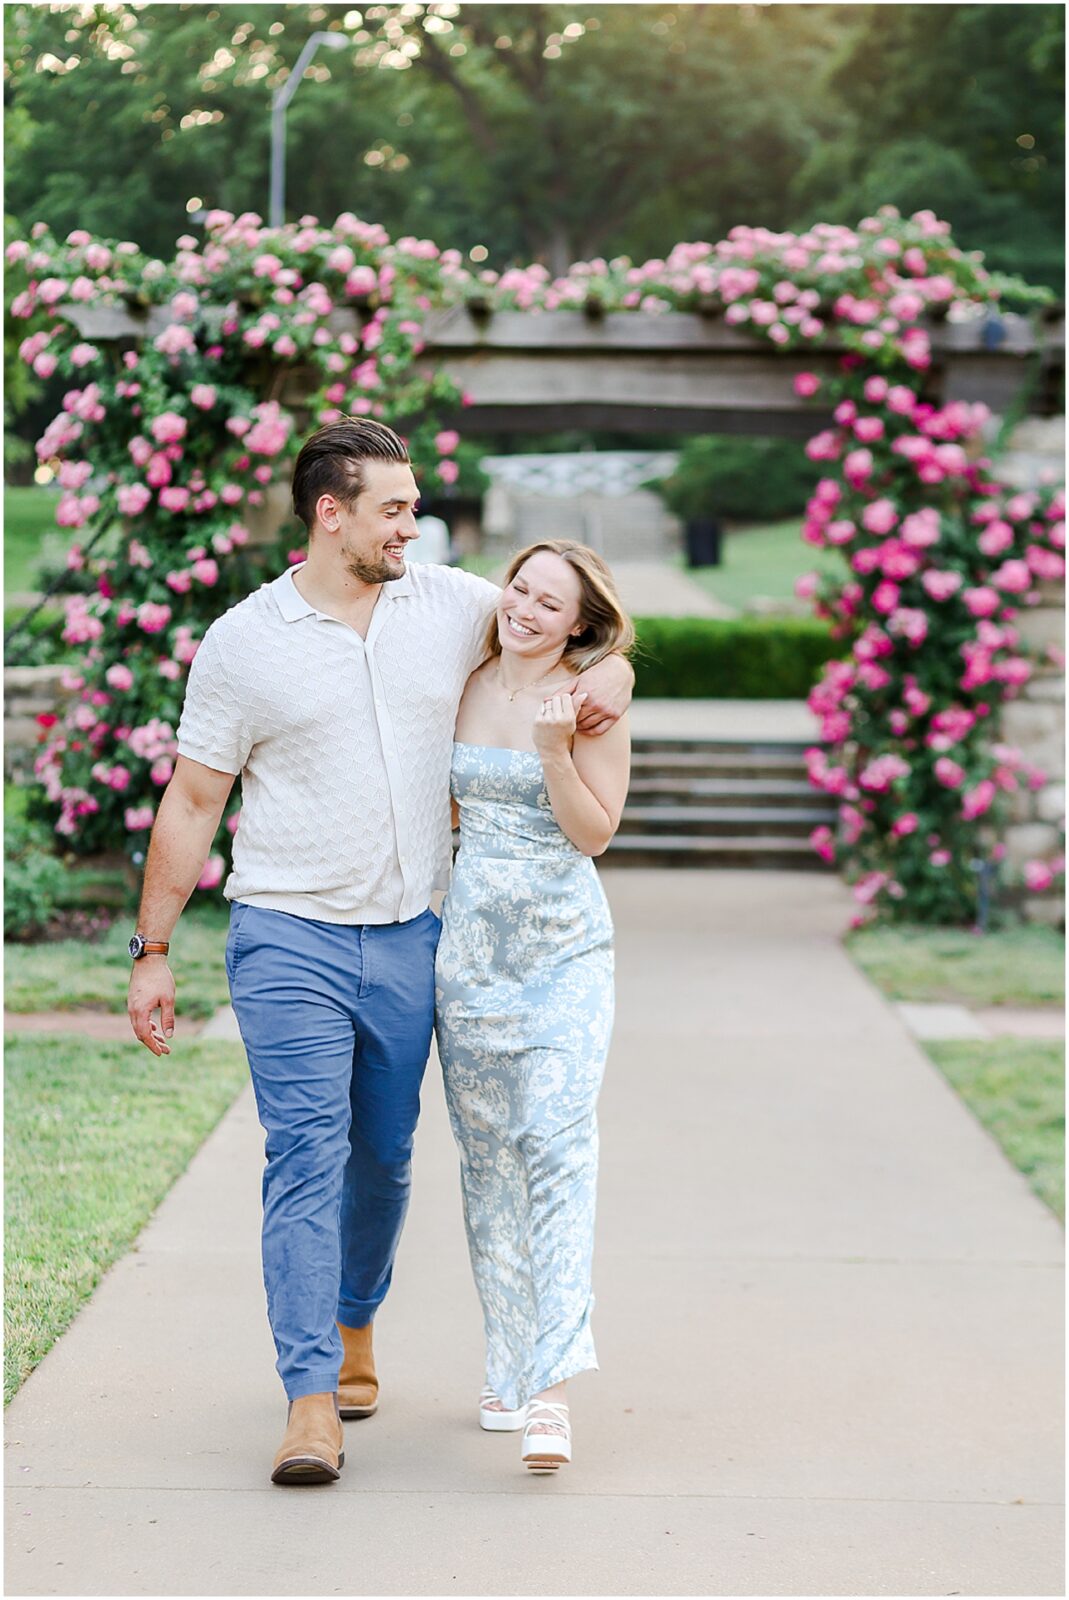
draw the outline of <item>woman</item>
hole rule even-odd
[[[523,1429],[522,1459],[529,1467],[551,1471],[572,1458],[565,1380],[597,1365],[590,1328],[590,1281],[597,1161],[596,1102],[613,1022],[612,923],[592,858],[605,850],[618,826],[629,780],[629,735],[623,718],[601,737],[586,737],[575,730],[583,695],[570,693],[576,674],[612,652],[628,652],[635,637],[605,565],[593,551],[569,540],[533,544],[514,559],[487,640],[488,658],[469,679],[458,713],[451,785],[460,824],[460,847],[445,907],[436,968],[436,1026],[450,1118],[460,1152],[465,1221],[487,1339],[487,1383],[480,1400],[480,1424],[491,1432]]]

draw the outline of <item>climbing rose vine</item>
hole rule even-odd
[[[58,524],[84,534],[71,553],[64,639],[81,657],[65,679],[70,698],[62,720],[44,729],[36,770],[56,830],[76,851],[95,851],[122,835],[137,859],[172,769],[185,673],[210,620],[299,550],[250,538],[273,487],[284,485],[306,421],[371,413],[403,432],[423,482],[454,483],[462,394],[420,358],[429,311],[466,302],[472,310],[696,312],[717,316],[795,358],[830,347],[842,352],[834,377],[795,371],[795,388],[834,408],[834,426],[810,441],[810,455],[829,464],[807,510],[804,538],[842,551],[849,571],[839,583],[812,575],[801,584],[844,643],[844,659],[830,665],[812,697],[826,745],[811,752],[811,781],[840,798],[840,828],[815,832],[814,847],[854,877],[862,904],[954,921],[971,913],[976,889],[970,862],[992,852],[998,801],[1018,783],[1040,781],[996,736],[998,708],[1029,676],[1012,619],[1063,571],[1064,526],[1060,496],[1008,494],[992,481],[980,451],[983,407],[929,404],[924,390],[931,357],[926,321],[990,311],[1007,286],[952,243],[947,225],[926,211],[905,220],[889,207],[852,229],[824,224],[798,235],[738,227],[722,242],[679,244],[665,260],[580,262],[556,280],[541,266],[471,273],[458,253],[412,237],[398,240],[350,215],[269,229],[253,214],[208,213],[202,238],[181,237],[173,263],[148,260],[132,242],[109,243],[76,231],[59,244],[42,224],[7,248],[10,275],[22,274],[11,312],[28,323],[20,353],[41,378],[61,377],[70,387],[36,450],[59,478]],[[146,312],[142,333],[108,340],[99,313],[112,305]],[[221,881],[237,816],[235,800],[201,879],[205,888]],[[1035,878],[1058,865],[1034,863]]]

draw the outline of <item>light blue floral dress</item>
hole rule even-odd
[[[457,743],[453,747],[452,790],[460,809],[460,845],[445,906],[436,967],[436,1028],[449,1114],[460,1153],[464,1211],[473,1272],[482,1304],[487,1342],[487,1379],[510,1410],[557,1382],[597,1366],[591,1330],[591,1272],[598,1148],[595,1108],[613,1024],[612,918],[592,860],[576,849],[554,820],[537,753]]]

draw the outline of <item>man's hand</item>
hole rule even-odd
[[[608,731],[627,710],[631,702],[635,675],[628,661],[622,655],[612,654],[583,673],[571,687],[580,689],[587,697],[577,717],[577,732],[587,735],[601,735]]]
[[[175,982],[165,958],[161,955],[147,955],[134,963],[128,990],[128,1013],[135,1036],[156,1056],[170,1054],[170,1047],[166,1041],[173,1035],[175,1011]],[[157,1009],[160,1014],[158,1022],[152,1018]]]

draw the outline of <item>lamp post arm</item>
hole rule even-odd
[[[271,123],[269,224],[273,229],[284,225],[285,164],[285,113],[303,78],[304,73],[320,44],[325,42],[334,50],[344,45],[339,35],[320,31],[314,33],[307,39],[287,80],[276,92],[272,100]]]

